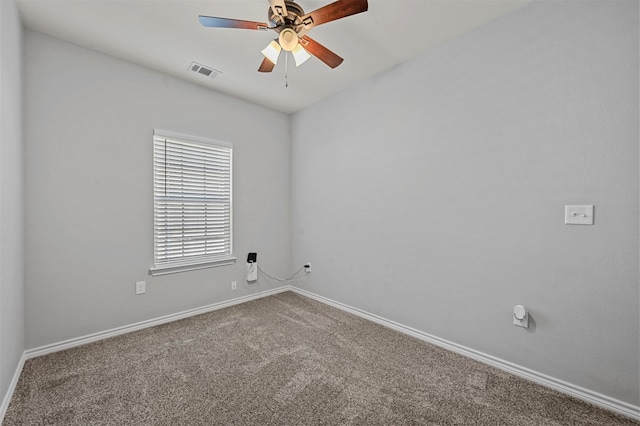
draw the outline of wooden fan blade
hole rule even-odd
[[[280,16],[282,21],[282,23],[284,23],[284,19],[288,14],[287,8],[286,7],[285,0],[269,0],[270,6],[275,16]]]
[[[352,15],[367,11],[368,9],[368,4],[367,0],[339,0],[334,2],[309,13],[300,18],[301,20],[307,30],[313,27],[342,18]]]
[[[229,28],[247,29],[254,30],[267,30],[268,28],[266,23],[233,19],[227,18],[213,17],[200,15],[199,20],[202,25],[206,27]]]
[[[319,59],[331,68],[335,68],[343,62],[343,58],[342,58],[336,54],[319,43],[315,41],[307,36],[305,36],[300,39],[300,43],[307,52]]]
[[[263,73],[272,72],[275,66],[275,64],[268,59],[264,58],[258,70],[260,72],[265,72]]]

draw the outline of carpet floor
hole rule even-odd
[[[415,425],[639,425],[634,421],[334,308],[291,292],[286,292],[254,301],[28,360],[25,365],[2,425]]]

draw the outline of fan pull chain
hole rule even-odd
[[[285,87],[289,88],[288,87],[288,73],[287,75],[288,69],[288,55],[286,51],[285,54]]]

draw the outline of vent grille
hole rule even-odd
[[[192,62],[189,66],[189,69],[194,72],[198,73],[211,78],[216,78],[219,74],[223,73],[222,72],[209,67],[203,65],[196,62]]]

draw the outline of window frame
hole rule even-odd
[[[236,263],[236,258],[233,254],[233,144],[216,140],[159,129],[153,129],[152,148],[153,216],[153,266],[148,269],[152,276],[169,274],[173,273],[221,266],[230,265]],[[184,256],[178,260],[166,260],[158,262],[157,249],[159,242],[157,229],[158,207],[158,200],[162,201],[162,197],[157,197],[156,192],[157,181],[156,158],[156,143],[158,139],[172,140],[188,144],[203,145],[211,145],[215,147],[229,149],[229,191],[228,195],[229,207],[229,225],[228,229],[229,237],[228,253],[221,255],[205,255],[193,256],[192,260],[188,256]],[[204,196],[199,201],[203,203],[208,199]],[[189,197],[193,200],[198,200],[198,197]],[[163,201],[171,201],[166,199]]]

